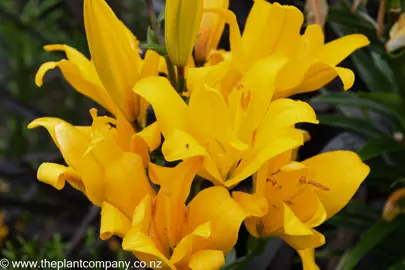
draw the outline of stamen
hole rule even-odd
[[[238,90],[244,87],[245,86],[241,83],[237,83],[236,86],[236,87]]]
[[[312,180],[311,180],[307,182],[309,183],[307,184],[310,184],[314,186],[323,190],[327,191],[331,190],[329,188],[324,186],[319,183],[316,182]]]
[[[307,183],[307,181],[305,176],[303,176],[299,179],[299,183],[303,184]]]
[[[277,181],[270,177],[266,179],[266,182],[271,182],[273,185],[274,187],[276,185]]]

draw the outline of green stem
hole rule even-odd
[[[174,88],[176,89],[176,84],[177,86],[176,80],[176,76],[174,66],[169,57],[167,56],[166,55],[165,59],[167,67],[168,73],[168,78]]]
[[[179,67],[178,65],[177,69],[177,73],[178,77],[177,82],[177,88],[176,88],[178,93],[181,94],[184,92],[185,88],[185,71],[184,67]]]

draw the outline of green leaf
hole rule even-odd
[[[344,116],[332,115],[319,115],[317,117],[321,124],[323,124],[337,127],[350,130],[355,132],[366,137],[366,138],[371,137],[377,137],[383,135],[383,131],[378,129],[369,122],[365,120],[358,118],[351,118]]]
[[[405,258],[401,258],[398,262],[388,268],[388,270],[401,270],[405,269]]]
[[[162,46],[155,44],[141,44],[141,48],[142,46],[143,48],[152,50],[159,54],[160,56],[165,57],[167,56],[167,52],[165,48]]]
[[[397,151],[401,151],[405,150],[405,149],[404,145],[400,144],[391,137],[389,136],[382,136],[373,139],[368,142],[358,153],[359,155],[363,161],[368,160],[374,158],[383,154],[391,153]]]
[[[398,94],[394,93],[376,92],[370,93],[360,92],[362,93],[358,93],[359,97],[365,98],[367,99],[383,105],[391,111],[392,111],[394,116],[395,114],[400,120],[404,121],[405,119],[405,100]]]
[[[336,105],[342,105],[351,106],[355,107],[368,109],[390,116],[394,117],[401,122],[403,122],[405,118],[405,103],[401,108],[403,101],[397,94],[393,93],[384,93],[380,92],[372,93],[359,93],[341,92],[339,93],[324,93],[315,97],[311,99],[310,103],[324,103]]]
[[[155,31],[149,26],[147,30],[147,43],[150,44],[159,45],[159,43],[157,35]]]
[[[383,221],[383,220],[376,223],[367,230],[360,238],[355,247],[350,250],[343,256],[338,265],[336,269],[341,270],[350,270],[354,268],[365,255],[367,253],[373,248],[377,245],[395,230],[398,228],[405,226],[405,218],[398,218],[391,222]]]

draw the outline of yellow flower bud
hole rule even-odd
[[[202,17],[203,7],[203,0],[166,0],[165,19],[165,41],[168,54],[173,63],[178,66],[184,67],[187,65],[188,59],[192,52],[198,33]]]
[[[211,12],[203,14],[203,15],[199,32],[199,36],[197,39],[195,46],[195,55],[198,60],[206,60],[208,55],[211,51],[216,49],[224,29],[225,21],[217,14]],[[204,0],[204,9],[218,8],[223,9],[228,9],[229,5],[229,0]]]
[[[402,13],[400,17],[396,23],[394,24],[390,30],[389,35],[390,39],[388,41],[385,45],[387,52],[392,52],[401,48],[405,47],[405,13]]]

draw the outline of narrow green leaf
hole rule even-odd
[[[165,48],[162,46],[155,44],[141,44],[141,48],[142,47],[146,49],[149,49],[154,51],[163,57],[167,56],[167,52]]]
[[[384,93],[380,92],[370,93],[360,93],[340,92],[338,93],[324,93],[315,97],[310,100],[311,103],[324,103],[336,105],[343,105],[356,107],[361,108],[368,109],[390,116],[394,117],[401,122],[403,122],[405,118],[405,103],[403,109],[399,104],[403,102],[397,94],[393,93]]]
[[[158,45],[159,43],[157,35],[155,31],[149,26],[147,30],[147,43],[150,44]]]
[[[390,136],[382,136],[373,139],[368,142],[358,153],[359,155],[363,161],[371,159],[381,155],[398,151],[402,151],[405,150],[405,149],[404,145],[400,144],[396,141]]]
[[[344,116],[332,115],[319,115],[317,117],[321,124],[328,125],[350,130],[355,132],[366,137],[377,137],[383,135],[384,133],[371,124],[371,123],[359,118],[351,118]]]
[[[361,237],[355,247],[348,251],[342,258],[339,263],[337,267],[338,270],[350,270],[354,268],[367,252],[368,252],[377,245],[395,230],[400,227],[403,227],[405,224],[405,219],[401,218],[398,218],[391,222],[383,221],[383,220],[376,223],[365,232]]]

